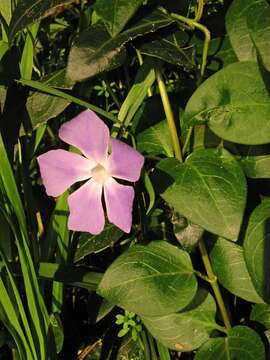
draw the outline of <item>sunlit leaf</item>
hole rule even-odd
[[[141,315],[154,316],[166,315],[181,309],[191,302],[196,292],[197,285],[189,255],[185,252],[163,241],[154,241],[146,246],[137,245],[130,248],[113,262],[106,271],[100,284],[97,292],[112,303]]]

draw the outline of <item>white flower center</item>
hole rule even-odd
[[[93,178],[97,183],[104,184],[106,180],[110,177],[110,175],[106,169],[105,168],[105,167],[100,164],[97,164],[91,171],[91,173]]]

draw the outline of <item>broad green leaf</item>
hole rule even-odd
[[[136,245],[132,247],[115,260],[105,273],[98,288],[98,294],[102,296],[112,303],[143,316],[159,316],[169,314],[179,310],[191,302],[196,292],[197,286],[197,282],[193,273],[193,269],[189,255],[185,252],[163,241],[153,241],[147,246]]]
[[[231,5],[226,15],[226,27],[228,35],[229,35],[230,41],[237,56],[240,61],[256,60],[256,53],[249,30],[247,22],[247,18],[250,10],[256,2],[258,4],[258,0],[234,0]],[[259,1],[265,1],[263,0],[259,0]]]
[[[67,73],[68,77],[74,81],[81,81],[93,76],[101,72],[111,70],[121,65],[125,59],[125,44],[130,41],[149,32],[153,32],[163,27],[170,25],[174,21],[166,16],[163,12],[156,10],[137,23],[133,25],[133,27],[123,32],[112,38],[103,24],[99,22],[81,33],[75,42],[70,52],[68,63]]]
[[[28,98],[26,103],[26,107],[28,112],[33,129],[34,129],[48,121],[49,119],[53,118],[62,113],[65,108],[72,102],[67,99],[38,92],[34,91]],[[40,81],[41,85],[53,86],[58,87],[65,89],[71,88],[72,84],[67,82],[64,76],[65,69],[57,71],[44,79]]]
[[[247,177],[254,178],[270,178],[270,155],[262,155],[260,156],[250,156],[242,157],[240,162],[242,166]]]
[[[248,12],[247,19],[247,23],[252,41],[261,58],[263,64],[266,69],[270,72],[270,62],[269,45],[270,29],[269,25],[270,21],[270,8],[268,0],[260,0],[255,2],[253,6],[251,6]]]
[[[119,112],[118,117],[119,122],[124,124],[126,128],[130,123],[133,117],[138,109],[142,103],[147,94],[148,89],[151,87],[155,80],[155,76],[154,65],[153,61],[151,59],[147,59],[139,69],[136,75],[135,81],[130,90],[121,107]]]
[[[112,224],[107,224],[104,229],[102,233],[97,235],[92,235],[88,233],[83,233],[80,235],[74,259],[75,263],[80,260],[89,254],[96,253],[114,245],[115,242],[122,236],[123,232]]]
[[[214,338],[207,341],[198,351],[195,356],[195,360],[244,360],[242,359],[251,360],[265,360],[265,352],[264,345],[261,339],[257,333],[252,329],[248,327],[244,326],[237,326],[228,331],[228,337],[220,338]]]
[[[145,316],[141,317],[143,322],[147,328],[156,339],[169,348],[183,352],[187,351],[191,351],[199,347],[208,339],[211,332],[219,326],[215,323],[216,308],[215,301],[209,293],[207,294],[205,290],[198,291],[198,293],[193,303],[188,306],[188,308],[178,313],[169,314],[164,316],[154,316],[156,317]]]
[[[19,2],[12,15],[12,16],[9,28],[9,36],[11,40],[15,36],[17,32],[25,28],[30,25],[34,22],[38,20],[46,17],[52,14],[58,6],[69,4],[74,0],[24,0]]]
[[[157,155],[161,155],[161,154],[165,155],[169,157],[173,157],[173,151],[170,134],[166,121],[162,121],[157,124],[150,127],[137,135],[137,148],[140,152],[144,152],[148,154]]]
[[[270,302],[270,284],[269,280],[270,276],[270,263],[268,259],[268,256],[270,248],[270,199],[265,199],[260,205],[255,208],[250,217],[243,244],[245,258],[248,270],[255,288],[260,296],[267,302]]]
[[[248,272],[244,257],[243,248],[240,246],[224,239],[219,238],[215,243],[211,250],[210,257],[211,257],[211,261],[214,271],[217,276],[219,281],[222,285],[225,288],[233,294],[250,302],[260,303],[264,301],[262,299],[258,294],[255,289]]]
[[[134,0],[130,1],[122,0],[109,0],[111,1],[103,0],[97,0],[94,6],[94,8],[98,15],[104,22],[111,36],[113,37],[119,33],[141,5],[143,2],[143,0]]]
[[[169,63],[183,67],[186,71],[194,69],[195,65],[193,60],[194,54],[194,47],[191,45],[187,45],[188,35],[183,31],[177,31],[175,33],[163,36],[157,36],[157,38],[145,42],[140,48],[141,53],[150,56],[155,57]]]
[[[240,61],[252,60],[256,60],[257,56],[256,50],[258,51],[262,59],[264,65],[268,70],[270,69],[269,42],[270,28],[269,30],[270,12],[270,7],[267,0],[234,0],[226,16],[226,27],[234,50]]]
[[[266,329],[270,329],[270,305],[268,304],[255,304],[252,308],[252,310],[250,316],[250,320],[258,322],[264,325]]]
[[[161,196],[178,212],[194,223],[213,233],[234,241],[237,240],[241,224],[246,201],[246,181],[241,168],[232,155],[224,149],[204,149],[195,151],[186,159],[185,163],[179,165],[177,169],[177,175],[175,183],[167,188],[167,189]]]
[[[270,142],[270,124],[269,120],[270,112],[270,98],[257,64],[252,62],[236,62],[226,67],[213,75],[204,82],[194,93],[187,104],[185,112],[185,122],[191,125],[205,122],[215,134],[226,140],[242,144],[262,144]]]

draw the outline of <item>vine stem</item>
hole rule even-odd
[[[182,153],[178,136],[175,124],[174,116],[168,96],[165,84],[162,76],[160,70],[156,70],[156,77],[162,102],[168,125],[170,133],[175,156],[179,161],[183,162],[183,160]]]
[[[203,51],[202,58],[201,66],[200,70],[201,78],[203,77],[207,62],[207,57],[209,46],[209,45],[211,38],[211,34],[207,27],[206,27],[200,23],[192,19],[187,18],[181,15],[173,13],[171,13],[170,16],[175,19],[186,24],[192,29],[196,28],[201,31],[203,32],[205,38],[204,41]]]
[[[201,238],[198,244],[199,249],[206,272],[208,277],[208,281],[212,287],[219,310],[224,324],[226,329],[227,330],[231,329],[231,326],[229,318],[216,277],[213,270],[205,245],[203,238]],[[179,161],[183,162],[182,152],[181,149],[174,118],[167,92],[166,87],[161,74],[159,70],[156,70],[156,76],[159,89],[169,129],[171,136],[175,156]],[[205,37],[202,60],[200,72],[202,80],[204,73],[207,61],[207,57],[210,39],[211,39],[209,30],[203,25],[194,20],[185,17],[177,14],[172,13],[171,16],[176,19],[189,25],[192,29],[196,28],[200,30],[204,33]],[[200,6],[200,11],[202,12],[204,6]],[[186,151],[187,143],[186,141],[184,148]],[[204,3],[201,1],[199,1],[199,5]],[[190,138],[191,134],[191,129],[188,139]],[[201,13],[197,18],[201,17]]]
[[[198,245],[204,265],[209,281],[214,293],[220,312],[221,315],[225,326],[227,330],[231,329],[231,326],[227,311],[223,300],[217,280],[217,278],[213,271],[211,263],[204,243],[203,239],[201,238],[198,244]]]

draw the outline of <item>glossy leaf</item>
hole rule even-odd
[[[113,37],[119,33],[124,27],[129,20],[134,14],[143,2],[143,0],[135,0],[131,1],[121,0],[109,0],[111,1],[103,0],[98,0],[95,4],[94,8],[98,15],[104,22],[111,36]]]
[[[169,348],[180,351],[191,351],[199,347],[209,338],[209,334],[216,328],[218,327],[215,321],[216,309],[215,301],[210,294],[203,290],[198,292],[198,293],[193,303],[188,306],[188,308],[180,312],[162,316],[148,317],[150,316],[142,317],[143,322],[147,328],[156,339]]]
[[[162,121],[157,124],[150,127],[137,135],[137,147],[140,152],[144,152],[148,154],[156,155],[160,155],[162,154],[168,157],[173,157],[173,150],[171,142],[171,139],[168,127],[166,121]]]
[[[252,308],[252,310],[250,316],[250,320],[258,322],[265,326],[266,329],[270,329],[270,305],[268,304],[255,304]]]
[[[195,360],[241,360],[246,359],[255,360],[265,360],[265,352],[263,343],[261,339],[257,333],[253,329],[243,326],[237,326],[229,330],[227,337],[221,338],[214,338],[207,341],[198,351],[195,356]]]
[[[225,288],[233,294],[241,298],[251,302],[259,303],[263,302],[262,298],[258,294],[255,289],[248,272],[244,257],[243,248],[240,246],[224,239],[219,238],[215,243],[211,250],[210,256],[212,265],[215,273],[217,276],[219,281],[222,285]]]
[[[185,252],[163,241],[152,241],[149,245],[145,246],[136,245],[132,247],[115,260],[105,273],[98,289],[98,293],[112,303],[143,316],[159,316],[169,314],[181,309],[191,302],[196,292],[197,286],[197,282],[193,272],[193,268],[188,254]]]
[[[270,178],[270,155],[263,155],[259,156],[251,156],[243,157],[241,160],[241,164],[244,170],[247,177],[254,178]]]
[[[255,208],[250,217],[243,244],[245,260],[246,260],[247,267],[253,283],[258,293],[266,302],[270,302],[270,285],[269,281],[270,275],[270,265],[268,257],[270,249],[270,199],[265,199],[260,205]]]
[[[250,10],[254,4],[258,2],[257,0],[234,0],[231,5],[226,15],[226,26],[229,37],[234,50],[239,60],[243,61],[252,60],[256,60],[256,53],[249,30],[247,22],[247,18]]]
[[[206,122],[212,131],[217,135],[224,139],[241,144],[262,144],[270,142],[270,122],[268,121],[270,114],[270,100],[269,95],[262,78],[257,64],[252,62],[238,62],[227,66],[206,80],[194,93],[188,102],[185,112],[185,121],[191,125],[197,123]]]
[[[15,36],[17,32],[25,28],[34,22],[38,20],[46,17],[52,14],[58,6],[64,5],[72,3],[73,0],[42,0],[44,1],[36,0],[25,0],[19,2],[12,15],[12,16],[9,28],[9,36],[11,39]]]
[[[162,196],[176,211],[183,215],[194,223],[213,233],[234,241],[237,240],[242,220],[246,199],[246,181],[240,166],[231,154],[224,149],[204,149],[195,151],[186,159],[185,163],[178,166],[176,182],[165,191]]]
[[[88,233],[83,233],[80,235],[74,259],[75,262],[78,261],[88,255],[94,253],[96,253],[114,245],[115,242],[122,236],[123,232],[112,224],[107,224],[102,233],[97,235],[92,235]]]
[[[265,68],[270,72],[270,62],[269,45],[270,27],[269,29],[270,15],[270,8],[268,0],[261,0],[256,2],[251,6],[248,12],[247,20],[247,24],[249,29],[250,36],[256,51],[258,51],[260,57]]]
[[[68,62],[67,74],[69,78],[75,81],[81,81],[93,76],[101,72],[111,70],[121,65],[125,59],[125,44],[130,41],[149,32],[153,32],[160,28],[170,25],[174,21],[160,11],[156,10],[137,23],[133,25],[133,27],[123,32],[112,38],[105,26],[100,22],[92,26],[88,29],[81,33],[77,40],[75,42],[71,50]]]
[[[176,65],[181,66],[186,70],[190,70],[194,69],[195,65],[193,60],[194,52],[194,47],[191,45],[187,45],[188,38],[186,33],[182,31],[178,31],[168,35],[158,37],[150,41],[146,41],[140,48],[141,53],[150,56],[155,57],[169,63]]]
[[[270,33],[269,25],[270,17],[270,7],[267,0],[234,0],[226,16],[226,26],[233,48],[240,61],[251,60],[256,60],[258,51],[262,59],[263,63],[268,70],[270,69],[270,60],[268,48],[269,46],[269,41],[268,41]]]

